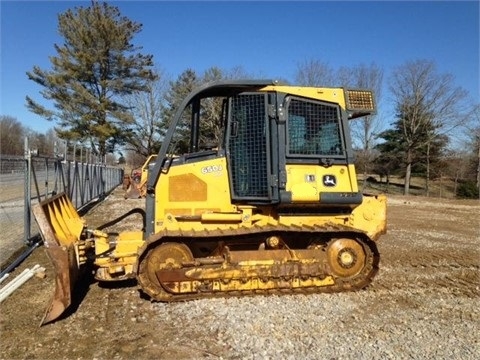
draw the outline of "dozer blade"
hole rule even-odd
[[[69,198],[64,192],[32,206],[32,211],[39,227],[40,232],[43,239],[46,252],[54,267],[55,275],[55,292],[43,318],[40,325],[46,324],[58,318],[71,305],[72,299],[72,294],[79,272],[79,264],[78,255],[75,249],[75,245],[79,242],[84,226],[84,220],[81,219]]]

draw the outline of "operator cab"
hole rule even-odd
[[[147,193],[152,193],[159,177],[168,172],[170,167],[218,158],[226,158],[232,203],[251,204],[278,204],[287,209],[295,208],[298,204],[304,207],[343,207],[351,209],[362,202],[362,194],[358,192],[353,164],[353,152],[347,123],[349,119],[372,114],[374,110],[373,97],[370,91],[318,88],[306,88],[286,86],[270,80],[239,81],[218,82],[204,85],[185,99],[176,114],[166,135],[158,156],[162,161],[157,162],[148,181]]]

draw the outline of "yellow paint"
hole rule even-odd
[[[356,180],[356,173],[353,165],[337,165],[326,167],[311,165],[295,164],[286,166],[287,176],[287,181],[286,190],[291,192],[293,202],[312,202],[314,203],[319,201],[319,196],[321,192],[358,192],[358,188]],[[332,187],[324,186],[323,181],[323,176],[332,175],[336,177],[336,186]]]
[[[218,158],[175,166],[171,166],[168,172],[161,175],[156,187],[156,232],[164,228],[173,229],[189,229],[202,230],[206,228],[217,228],[218,224],[229,223],[233,220],[238,221],[238,214],[235,206],[231,204],[226,158]],[[191,221],[182,222],[182,217],[201,216],[206,223]],[[167,218],[167,214],[171,214],[172,218]]]
[[[326,88],[306,87],[284,86],[268,86],[261,89],[261,91],[274,91],[286,93],[293,95],[324,101],[340,104],[338,105],[345,109],[345,103],[344,90],[341,88]]]

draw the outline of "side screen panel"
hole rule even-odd
[[[230,120],[227,145],[227,150],[231,180],[232,194],[234,199],[269,199],[268,168],[269,164],[268,147],[268,134],[266,106],[266,94],[245,94],[231,98],[230,113]]]

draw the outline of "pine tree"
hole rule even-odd
[[[390,90],[394,98],[397,114],[396,128],[400,133],[405,150],[404,163],[406,164],[404,194],[409,195],[410,179],[412,172],[412,168],[417,161],[420,149],[426,147],[427,156],[426,171],[427,190],[430,168],[430,151],[436,140],[440,134],[448,136],[451,131],[462,124],[465,120],[462,111],[462,104],[466,94],[465,90],[454,85],[454,77],[450,74],[441,74],[437,72],[435,64],[431,61],[421,60],[409,61],[395,69],[390,80]]]
[[[121,96],[137,91],[146,91],[146,81],[153,79],[154,75],[150,68],[153,64],[152,55],[144,55],[139,52],[141,48],[132,44],[133,37],[142,30],[142,25],[132,21],[121,15],[119,9],[104,3],[93,2],[90,7],[77,7],[59,15],[58,31],[65,41],[62,45],[55,44],[56,56],[50,57],[52,69],[47,71],[36,66],[27,74],[28,78],[43,87],[41,93],[45,99],[52,101],[55,110],[48,109],[27,96],[26,99],[29,110],[49,120],[56,120],[58,125],[55,129],[60,137],[67,140],[84,141],[90,142],[93,151],[103,157],[109,151],[128,137],[129,127],[133,120],[127,108],[121,101]]]
[[[187,69],[179,75],[178,79],[170,84],[170,89],[165,96],[166,104],[163,114],[163,123],[162,128],[167,129],[172,121],[177,110],[186,96],[198,86],[199,82],[198,78],[194,70],[190,69]],[[190,143],[191,110],[192,109],[187,109],[183,114],[172,141],[172,147],[171,152],[177,154],[182,154],[189,151]]]
[[[406,106],[400,108],[397,116],[397,120],[392,124],[393,128],[384,131],[378,135],[378,138],[385,140],[374,147],[381,153],[375,162],[377,171],[388,177],[389,175],[396,174],[405,176],[405,182],[408,183],[412,173],[419,175],[424,175],[427,180],[427,191],[428,189],[428,180],[431,176],[430,169],[439,163],[442,153],[448,142],[448,138],[444,135],[438,133],[433,121],[427,120],[428,116],[427,112],[419,115],[417,106],[416,118],[426,118],[417,123],[413,123],[411,116],[412,109]]]

